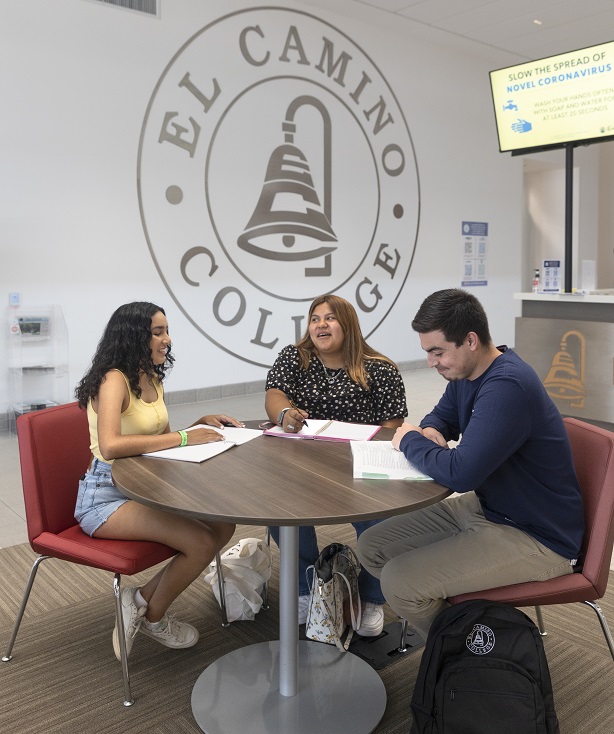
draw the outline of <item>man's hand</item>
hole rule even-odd
[[[430,427],[425,427],[422,432],[425,437],[442,447],[447,447],[447,443],[445,439],[441,433],[434,428]]]
[[[400,444],[401,440],[405,434],[411,431],[415,431],[423,435],[422,429],[409,423],[405,422],[397,429],[392,439],[392,444],[394,448],[398,451],[400,451]]]

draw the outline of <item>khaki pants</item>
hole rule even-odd
[[[479,501],[473,491],[462,495],[451,497],[427,508],[387,519],[365,531],[359,539],[357,551],[360,561],[372,575],[379,578],[386,601],[398,615],[408,620],[425,639],[432,621],[447,604],[446,599],[457,594],[534,580],[545,580],[573,572],[570,562],[519,529],[491,522],[484,517]]]

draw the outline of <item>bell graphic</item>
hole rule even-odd
[[[576,331],[567,331],[561,340],[560,349],[554,356],[547,376],[543,384],[550,396],[557,399],[568,401],[570,407],[583,408],[586,391],[584,380],[585,341],[583,335]],[[570,336],[576,337],[579,342],[580,373],[577,368],[572,355],[568,350],[567,341]]]
[[[237,239],[237,246],[247,252],[266,259],[281,261],[303,261],[330,255],[338,246],[329,243],[338,242],[330,222],[330,121],[328,114],[319,101],[311,97],[299,97],[289,108],[282,128],[285,133],[285,142],[274,150],[269,160],[260,196],[252,215],[243,232]],[[293,144],[296,127],[293,121],[294,114],[299,107],[306,104],[316,107],[324,118],[324,207],[320,202],[306,158],[302,151]]]

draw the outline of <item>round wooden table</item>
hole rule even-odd
[[[366,733],[373,731],[383,716],[387,697],[379,673],[356,655],[340,653],[334,646],[298,639],[298,529],[300,525],[330,525],[387,517],[422,508],[446,497],[451,491],[432,481],[352,479],[352,457],[349,443],[261,436],[200,464],[141,456],[114,460],[112,472],[114,482],[127,496],[146,505],[205,520],[217,520],[250,525],[280,525],[280,641],[260,643],[231,652],[210,665],[197,680],[192,693],[192,709],[199,727],[208,734],[257,734]],[[389,440],[394,431],[381,428],[375,439]]]

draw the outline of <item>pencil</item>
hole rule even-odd
[[[290,407],[298,411],[301,411],[292,399],[288,398],[290,405]],[[301,420],[304,426],[308,427],[308,424],[306,420],[301,418]]]

